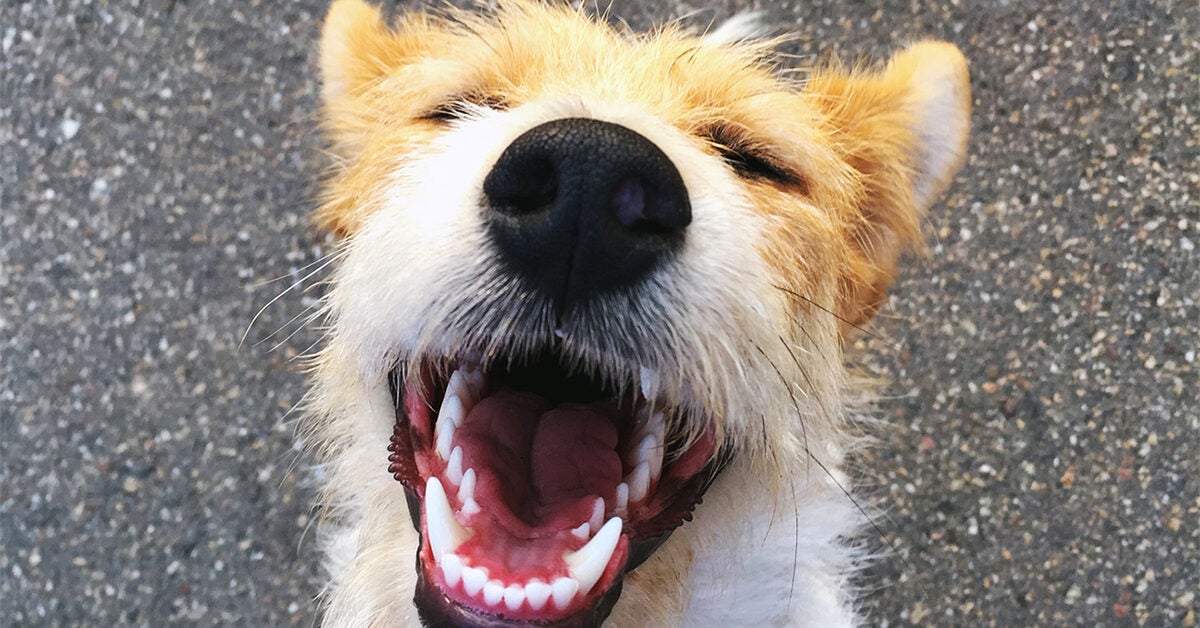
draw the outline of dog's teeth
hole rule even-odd
[[[657,480],[661,474],[663,458],[663,448],[659,443],[654,434],[648,434],[637,446],[634,455],[634,465],[646,461],[649,465],[649,474],[651,480]]]
[[[466,501],[473,498],[477,480],[477,475],[473,468],[468,468],[462,475],[457,497],[461,501]]]
[[[487,571],[481,568],[471,567],[464,567],[462,571],[462,581],[464,589],[468,596],[474,597],[483,589],[488,580],[488,575]]]
[[[531,609],[535,611],[539,611],[543,608],[553,592],[553,588],[548,584],[539,580],[535,579],[528,582],[525,586],[525,595]]]
[[[665,420],[662,411],[656,411],[651,413],[647,420],[646,429],[646,434],[653,434],[660,443],[665,441]]]
[[[464,515],[471,516],[478,513],[482,510],[474,497],[474,492],[477,481],[476,473],[473,468],[468,468],[464,474],[462,482],[458,492],[458,498],[463,504],[460,510]]]
[[[639,378],[641,386],[641,391],[644,399],[649,400],[653,399],[658,387],[659,381],[657,372],[643,366],[639,368]]]
[[[448,461],[451,452],[456,426],[451,420],[442,420],[440,416],[435,429],[436,435],[436,451],[441,458]]]
[[[604,520],[605,510],[605,503],[603,497],[597,497],[597,498],[593,506],[593,510],[588,522],[590,529],[597,530],[602,526]]]
[[[623,513],[626,509],[628,505],[630,491],[629,490],[629,485],[625,482],[621,482],[616,488],[616,492],[614,508],[614,512]]]
[[[464,474],[462,482],[458,492],[458,499],[464,504],[460,510],[465,515],[470,516],[478,513],[482,510],[474,497],[474,492],[477,481],[477,477],[473,468],[468,468]]]
[[[469,380],[463,369],[457,369],[452,374],[447,385],[445,397],[442,406],[444,409],[448,400],[452,398],[457,398],[465,411],[467,406],[473,406],[476,398],[471,389]],[[456,425],[461,425],[461,420],[464,413],[459,414]]]
[[[633,438],[634,442],[640,442],[649,436],[654,436],[657,443],[661,443],[665,442],[665,419],[662,412],[654,410],[648,406],[642,406],[638,411],[636,416],[637,420],[633,433]]]
[[[585,596],[600,578],[611,559],[620,537],[623,525],[621,518],[613,517],[601,528],[587,545],[576,551],[565,555],[564,560],[572,577],[578,581],[580,591]]]
[[[461,446],[456,446],[451,453],[449,459],[446,471],[446,477],[453,485],[460,485],[463,481],[464,477],[462,467],[463,452]]]
[[[470,536],[469,531],[465,529],[454,519],[451,507],[441,482],[435,477],[431,477],[427,480],[425,495],[426,519],[430,546],[435,559],[455,550]]]
[[[498,580],[488,580],[483,587],[483,595],[484,601],[488,606],[497,606],[503,597],[505,589],[503,583]]]
[[[438,421],[440,426],[444,418],[452,423],[456,427],[461,426],[467,411],[467,406],[470,393],[464,380],[458,383],[458,390],[448,389],[444,398],[438,414]]]
[[[507,608],[511,611],[517,611],[522,605],[526,598],[525,588],[516,584],[511,584],[504,589],[503,596],[504,602]]]
[[[481,398],[484,391],[485,383],[485,377],[483,371],[477,366],[462,372],[471,394],[472,399],[477,402]]]
[[[629,487],[628,492],[628,499],[634,503],[640,502],[649,493],[650,475],[650,467],[648,462],[642,461],[626,478]]]
[[[447,586],[450,588],[456,587],[462,578],[464,566],[460,557],[452,552],[449,552],[442,555],[439,560]]]
[[[560,577],[554,581],[551,587],[554,603],[557,609],[562,610],[566,608],[570,603],[579,589],[579,582],[573,578],[569,577]]]
[[[586,541],[590,535],[590,525],[587,521],[570,531],[577,538]]]

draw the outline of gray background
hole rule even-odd
[[[321,291],[291,292],[265,310],[241,347],[238,340],[257,311],[331,248],[306,222],[325,160],[314,125],[316,79],[312,55],[324,2],[59,0],[3,3],[0,130],[1,478],[0,612],[6,624],[311,624],[319,579],[307,490],[284,415],[303,394],[297,356],[317,340],[314,331],[290,324]],[[925,35],[957,42],[971,59],[975,102],[970,158],[950,193],[928,218],[931,256],[910,260],[884,315],[860,342],[866,369],[891,381],[878,410],[890,426],[855,467],[862,486],[887,512],[877,523],[896,551],[868,570],[862,582],[872,623],[968,625],[1193,625],[1198,604],[1197,301],[1200,297],[1196,2],[842,2],[807,0],[768,6],[771,18],[799,34],[789,49],[809,62],[824,51],[876,57]],[[613,12],[637,26],[700,9],[690,23],[728,16],[745,2],[656,4],[617,1]]]

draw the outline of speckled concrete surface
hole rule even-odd
[[[295,357],[316,339],[293,322],[313,297],[293,291],[266,309],[241,345],[241,335],[257,311],[329,249],[304,223],[323,158],[313,126],[316,84],[310,56],[324,2],[61,1],[4,4],[1,9],[0,213],[0,439],[0,611],[16,625],[200,623],[311,624],[319,581],[308,503],[285,415],[303,392]],[[879,410],[892,426],[858,465],[863,484],[889,512],[877,522],[896,551],[864,574],[865,606],[874,624],[1193,626],[1200,601],[1200,487],[1197,328],[1200,317],[1200,209],[1197,10],[1195,2],[816,2],[767,5],[770,17],[799,33],[791,51],[810,58],[832,49],[847,57],[876,56],[923,35],[955,40],[972,60],[975,109],[971,155],[952,192],[928,219],[932,255],[911,260],[876,331],[886,340],[863,338],[864,366],[893,381]],[[664,6],[644,1],[613,4],[634,25],[703,8],[697,2]],[[691,18],[699,24],[747,5],[726,1]]]

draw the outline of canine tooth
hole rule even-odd
[[[626,509],[628,504],[630,491],[629,486],[626,482],[621,482],[616,488],[616,494],[615,499],[614,512],[624,512]]]
[[[440,557],[439,562],[443,572],[444,578],[448,587],[452,588],[458,585],[462,578],[464,566],[460,557],[452,552],[447,552]]]
[[[650,481],[650,467],[648,462],[642,461],[626,478],[629,487],[628,492],[628,499],[632,502],[636,503],[641,501],[648,494]]]
[[[590,535],[590,527],[589,522],[584,522],[583,524],[571,530],[571,533],[578,538],[586,541]]]
[[[639,378],[641,385],[641,391],[644,399],[651,400],[657,390],[659,381],[657,372],[642,365],[639,369]]]
[[[430,547],[435,558],[454,551],[470,536],[470,532],[457,523],[442,484],[436,477],[430,477],[427,482],[425,491],[426,523],[428,531]]]
[[[554,581],[551,587],[554,603],[557,609],[561,610],[566,608],[572,600],[579,589],[579,582],[573,578],[569,577],[560,577]]]
[[[605,503],[603,497],[597,497],[596,501],[594,502],[592,514],[588,522],[590,529],[600,529],[604,521],[605,509]]]
[[[436,428],[436,450],[439,456],[444,460],[448,460],[450,456],[453,442],[456,426],[452,421],[446,421],[438,420]]]
[[[505,589],[503,583],[498,580],[488,580],[483,587],[483,594],[484,602],[490,606],[496,606],[500,602],[504,595]]]
[[[515,584],[511,584],[504,589],[503,596],[504,601],[507,608],[512,611],[518,610],[522,605],[526,598],[525,587]]]
[[[468,596],[474,597],[483,589],[488,579],[488,575],[487,571],[481,568],[471,567],[464,567],[462,574],[462,581],[464,589]]]
[[[540,580],[535,579],[528,582],[525,586],[525,595],[532,610],[539,611],[543,608],[553,592],[553,588],[548,584]]]
[[[580,591],[586,595],[600,578],[612,557],[613,553],[620,538],[623,525],[622,518],[614,517],[609,520],[583,548],[563,556],[572,577],[578,581]]]
[[[456,446],[451,453],[449,459],[446,471],[446,478],[452,483],[459,486],[463,481],[464,477],[462,467],[463,452],[461,446]]]

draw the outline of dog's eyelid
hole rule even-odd
[[[736,128],[722,125],[709,128],[703,134],[711,143],[720,156],[742,175],[765,178],[779,183],[788,184],[802,183],[803,178],[782,164],[780,160],[772,155],[758,143],[747,137]]]
[[[444,99],[436,106],[419,116],[423,120],[447,122],[462,119],[472,107],[478,107],[501,111],[509,108],[509,104],[502,98],[477,92],[463,92]]]

